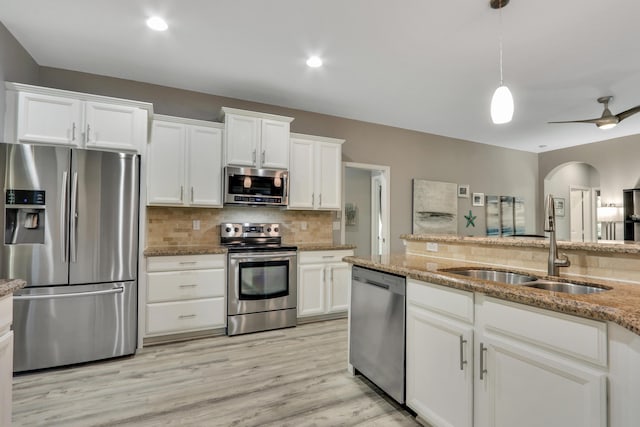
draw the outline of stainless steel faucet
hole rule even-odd
[[[557,245],[555,231],[555,215],[554,198],[550,193],[545,202],[545,216],[544,231],[549,232],[549,239],[548,274],[550,276],[559,276],[559,267],[566,267],[570,266],[570,262],[566,255],[564,254],[559,255]]]

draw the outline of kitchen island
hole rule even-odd
[[[13,333],[10,328],[12,323],[13,315],[13,293],[18,290],[26,286],[26,281],[18,279],[2,279],[0,282],[0,426],[11,426],[12,406],[13,351]]]
[[[547,279],[546,266],[549,243],[542,239],[482,238],[404,235],[406,253],[380,257],[347,257],[344,261],[360,266],[407,277],[406,347],[407,405],[431,425],[482,426],[537,425],[614,426],[634,426],[640,416],[640,410],[635,403],[640,396],[640,284],[638,262],[640,247],[637,243],[581,243],[559,242],[558,247],[570,257],[572,266],[561,270],[562,279],[577,283],[587,283],[607,290],[599,293],[576,295],[466,277],[455,273],[458,269],[470,267],[522,273]]]

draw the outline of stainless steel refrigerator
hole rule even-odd
[[[14,295],[14,372],[18,372],[97,360],[134,353],[136,348],[137,314],[137,264],[138,242],[139,160],[138,155],[21,144],[0,144],[0,162],[4,204],[3,208],[4,238],[0,254],[0,277],[25,279],[28,286]]]

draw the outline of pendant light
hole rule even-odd
[[[502,34],[502,8],[508,4],[510,0],[490,0],[490,6],[494,9],[499,9],[500,15],[500,27],[499,50],[500,85],[494,93],[491,102],[491,107],[490,109],[492,120],[494,124],[502,124],[510,122],[513,116],[514,108],[513,96],[508,88],[504,83],[503,78],[503,57]]]

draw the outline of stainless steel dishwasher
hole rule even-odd
[[[350,326],[350,350],[349,361],[356,371],[362,374],[395,400],[401,404],[405,404],[405,299],[406,281],[404,277],[359,267],[353,265],[352,272]]]

